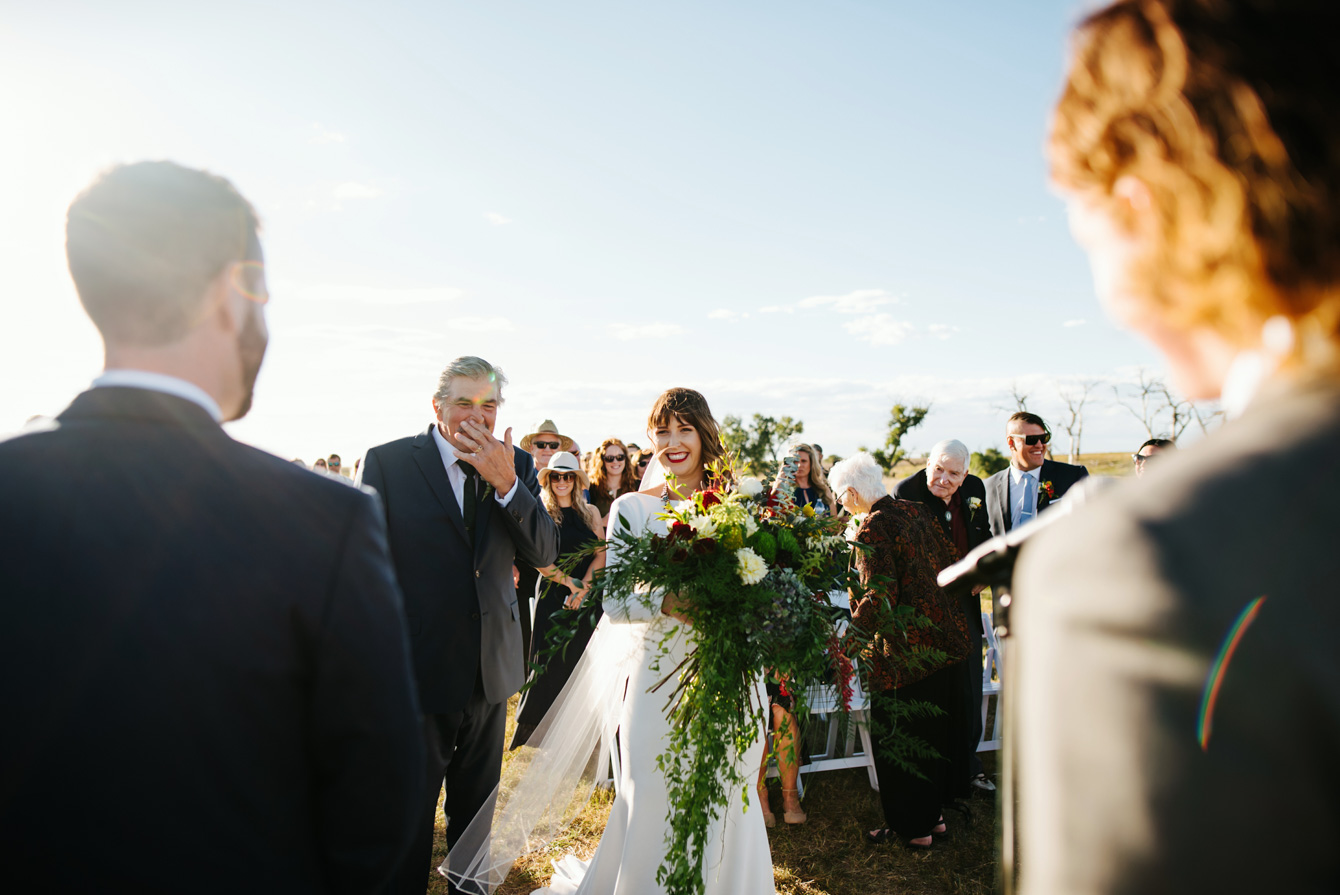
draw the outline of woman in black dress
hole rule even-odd
[[[516,729],[510,748],[514,749],[525,744],[566,683],[583,652],[600,618],[600,612],[584,618],[575,634],[562,651],[545,658],[554,614],[560,610],[578,608],[585,598],[595,573],[605,565],[604,551],[600,551],[593,557],[585,557],[569,576],[554,565],[539,568],[539,598],[535,608],[529,662],[532,666],[544,658],[544,668],[537,673],[532,670],[528,688],[523,693],[517,711]],[[556,452],[538,475],[543,503],[560,528],[560,560],[605,537],[599,512],[583,499],[583,491],[590,483],[577,458],[569,452]]]
[[[641,469],[635,472],[629,449],[618,438],[606,438],[591,456],[589,467],[590,478],[589,501],[599,513],[602,525],[608,525],[608,515],[610,507],[615,499],[623,494],[640,490]]]

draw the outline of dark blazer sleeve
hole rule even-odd
[[[558,558],[559,542],[558,528],[541,502],[539,485],[533,461],[530,454],[514,446],[517,490],[501,515],[511,535],[518,559],[536,568],[552,564]]]
[[[384,477],[380,461],[377,456],[375,449],[370,449],[365,456],[360,468],[359,484],[371,488],[377,492],[380,498],[380,506],[383,514],[389,513],[389,509],[386,505],[386,491]]]
[[[315,671],[311,685],[310,724],[312,733],[314,812],[330,892],[373,892],[395,866],[414,834],[420,814],[425,764],[418,700],[411,667],[401,596],[389,558],[384,524],[376,497],[361,496],[354,503],[331,575],[331,592],[314,635]]]

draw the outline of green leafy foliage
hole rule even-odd
[[[920,426],[931,409],[931,405],[907,405],[898,402],[891,409],[885,444],[880,448],[869,452],[874,459],[888,474],[892,474],[894,467],[907,455],[902,446],[902,439],[916,427]],[[868,450],[864,446],[860,450]]]
[[[730,453],[738,456],[744,472],[768,480],[775,474],[780,460],[779,453],[791,436],[803,433],[804,423],[786,415],[780,419],[755,413],[747,427],[740,416],[726,416],[722,421],[720,433],[722,442]]]
[[[989,447],[980,452],[972,452],[970,462],[970,469],[971,473],[981,478],[985,478],[1008,467],[1010,463],[1009,457],[994,447]]]

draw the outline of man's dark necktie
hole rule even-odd
[[[473,546],[478,499],[478,470],[466,463],[458,461],[465,475],[463,509],[463,513],[468,539]]]

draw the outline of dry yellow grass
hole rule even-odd
[[[863,831],[883,825],[878,794],[870,788],[865,770],[857,769],[806,776],[805,808],[809,821],[792,827],[781,822],[769,833],[778,895],[984,895],[993,890],[996,870],[995,809],[993,797],[980,793],[971,800],[972,823],[956,812],[945,812],[950,835],[937,838],[934,850],[915,853],[892,843],[872,847],[864,842]],[[614,795],[606,789],[597,793],[561,841],[547,851],[526,856],[513,869],[498,895],[524,895],[545,884],[551,872],[550,860],[570,851],[587,858],[594,852],[607,820]],[[446,857],[445,833],[439,808],[433,867]],[[446,895],[446,881],[434,873],[428,892]],[[780,808],[779,783],[771,781],[771,799],[775,811]],[[995,772],[995,753],[983,753],[988,775]],[[515,698],[510,706],[507,736],[510,741]]]

